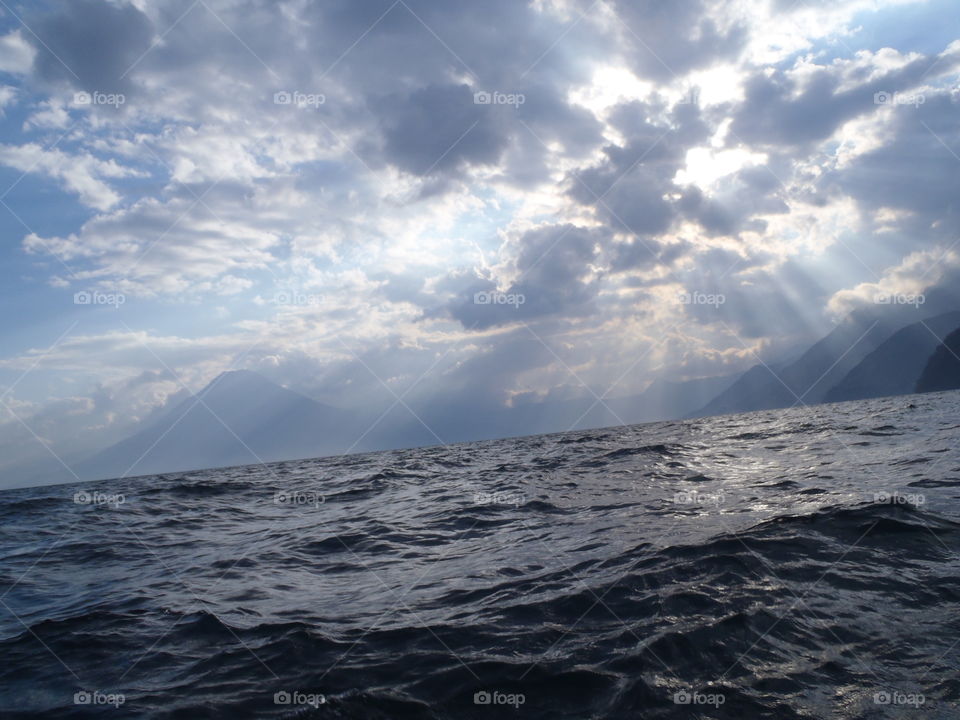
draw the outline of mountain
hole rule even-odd
[[[951,332],[935,350],[929,359],[916,385],[916,392],[933,392],[947,390],[960,389],[960,327]]]
[[[83,478],[101,478],[170,472],[317,456],[345,451],[353,438],[349,429],[357,423],[343,411],[327,406],[275,384],[255,373],[246,370],[222,373],[197,395],[184,399],[145,423],[131,436],[77,465],[77,472]]]
[[[418,409],[418,414],[429,427],[436,428],[447,442],[454,442],[562,432],[575,429],[597,428],[681,418],[733,383],[740,374],[680,381],[657,380],[642,393],[629,396],[605,397],[600,401],[592,395],[581,397],[521,402],[506,408],[494,401],[483,407],[471,407],[469,414],[458,404],[446,406],[442,405]],[[371,432],[370,437],[381,443],[384,439]],[[393,429],[389,423],[381,423],[381,427]]]
[[[651,422],[684,417],[700,408],[712,398],[723,392],[739,379],[741,373],[681,381],[656,380],[641,395],[607,402],[626,422]]]
[[[130,436],[90,456],[66,457],[68,467],[49,455],[26,458],[3,475],[10,486],[70,482],[78,476],[83,480],[156,474],[329,455],[536,434],[679,418],[733,382],[736,375],[676,382],[657,380],[642,394],[596,401],[594,397],[530,402],[507,408],[496,402],[466,410],[460,404],[428,403],[411,409],[401,405],[354,414],[318,402],[249,371],[234,371],[221,374],[195,395],[182,393],[132,429]]]
[[[918,380],[932,354],[940,344],[940,339],[960,326],[960,312],[951,312],[914,323],[896,332],[875,350],[869,354],[826,394],[825,401],[831,402],[908,394],[913,393]]]
[[[678,381],[655,380],[642,394],[596,401],[592,396],[523,402],[506,408],[495,399],[465,408],[460,403],[431,397],[410,407],[399,402],[364,415],[331,407],[274,383],[249,370],[222,373],[195,396],[180,396],[136,426],[130,436],[81,462],[68,462],[82,479],[155,474],[330,455],[555,432],[766,409],[910,392],[936,342],[930,330],[941,337],[960,324],[960,312],[945,313],[926,320],[929,330],[913,321],[917,309],[879,308],[852,313],[819,342],[779,364],[756,365],[743,374]],[[25,484],[64,482],[74,479],[69,469],[49,461],[46,466],[31,462],[32,476]],[[940,389],[951,358],[943,357],[929,369],[929,387]]]
[[[701,378],[684,381],[655,380],[643,393],[626,397],[604,398],[602,404],[591,397],[559,403],[538,403],[534,407],[540,420],[538,426],[548,425],[536,432],[553,432],[571,429],[584,429],[605,427],[623,424],[634,424],[681,418],[700,407],[708,400],[732,385],[740,374]],[[527,423],[533,419],[520,414],[517,419]]]
[[[855,366],[903,324],[900,314],[886,314],[868,311],[858,311],[851,314],[825,337],[811,347],[797,359],[781,367],[760,364],[751,368],[724,391],[693,414],[697,416],[713,415],[788,407],[798,404],[815,404],[823,401],[827,393]]]

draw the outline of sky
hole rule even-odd
[[[960,277],[960,14],[949,0],[324,0],[1,0],[0,16],[0,454],[77,453],[117,441],[160,408],[203,387],[225,369],[249,369],[332,406],[376,410],[403,396],[411,406],[507,406],[561,398],[630,396],[657,379],[681,380],[732,373],[794,353],[880,293],[919,294]]]

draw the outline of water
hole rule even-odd
[[[956,556],[960,540],[960,393],[946,393],[499,441],[3,492],[0,563],[0,713],[3,717],[638,718],[807,718],[960,717],[960,567]]]

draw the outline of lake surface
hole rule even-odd
[[[939,393],[677,422],[0,492],[0,713],[3,717],[602,718],[960,718],[960,393]]]

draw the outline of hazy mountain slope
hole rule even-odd
[[[423,411],[421,417],[448,442],[562,432],[574,429],[599,428],[681,418],[733,383],[739,374],[725,376],[702,378],[685,381],[656,381],[643,392],[635,395],[618,397],[604,397],[601,403],[592,395],[571,399],[547,399],[543,401],[523,403],[510,407],[492,405],[482,408],[472,408],[468,414],[458,407],[446,408],[444,412]]]
[[[914,393],[917,382],[931,355],[940,344],[940,340],[960,325],[960,312],[952,312],[914,323],[896,332],[875,350],[869,354],[826,394],[825,401],[830,402]]]
[[[789,405],[791,396],[789,392],[776,378],[776,374],[782,370],[769,365],[755,365],[742,374],[737,380],[702,407],[690,413],[691,416],[699,416],[737,412],[748,409],[765,409]]]
[[[520,402],[510,407],[503,406],[498,398],[490,398],[489,402],[464,408],[459,402],[411,405],[411,409],[397,405],[365,435],[362,449],[372,448],[381,449],[417,446],[544,434],[579,429],[607,427],[669,419],[679,419],[733,382],[739,375],[729,375],[682,381],[655,381],[645,392],[630,396],[606,397],[600,402],[588,394],[575,398],[549,398],[539,401]],[[379,414],[369,419],[371,425]]]
[[[361,416],[330,407],[282,387],[250,371],[235,371],[221,374],[195,396],[181,397],[144,420],[128,437],[86,458],[66,458],[69,466],[82,480],[156,474],[279,460],[507,437],[679,418],[734,381],[736,376],[697,379],[683,382],[657,381],[641,394],[595,402],[593,397],[528,403],[506,408],[492,400],[488,406],[465,409],[459,405],[426,407],[386,406]],[[52,456],[44,455],[15,468],[3,479],[9,485],[68,482],[76,477]]]
[[[327,406],[284,388],[250,371],[222,373],[196,396],[184,398],[150,417],[126,439],[73,466],[82,479],[149,474],[335,454],[555,432],[568,430],[792,406],[820,402],[843,380],[858,390],[851,371],[889,338],[892,342],[879,356],[887,359],[874,369],[875,358],[861,368],[862,374],[876,379],[884,394],[910,391],[900,385],[911,382],[917,373],[902,371],[901,354],[909,346],[929,347],[914,330],[894,340],[890,338],[917,310],[884,309],[854,313],[801,355],[782,365],[757,365],[741,375],[705,378],[682,382],[656,381],[642,394],[595,402],[593,397],[532,402],[505,408],[493,399],[482,407],[464,408],[456,404],[433,404],[411,409],[401,405],[363,417]],[[940,335],[952,319],[939,318],[930,326]],[[897,382],[878,380],[885,373],[895,373]],[[57,467],[48,467],[44,474],[59,473]]]
[[[938,345],[930,357],[916,385],[916,392],[933,392],[947,390],[960,389],[960,344],[960,327],[949,334],[944,340],[943,344]]]
[[[695,413],[699,416],[789,407],[795,404],[815,404],[823,401],[828,391],[867,355],[904,324],[900,313],[887,315],[862,311],[852,313],[826,336],[812,346],[796,360],[782,368],[760,365],[754,366],[729,387]]]
[[[640,395],[620,400],[608,401],[608,405],[628,422],[648,422],[682,418],[697,410],[710,400],[727,389],[741,377],[740,373],[730,375],[702,378],[685,381],[675,381],[657,380]]]
[[[140,429],[132,436],[110,447],[78,466],[78,474],[86,478],[150,474],[320,455],[344,449],[353,421],[342,411],[324,405],[279,386],[252,372],[236,371],[220,375],[195,397],[187,398]]]

